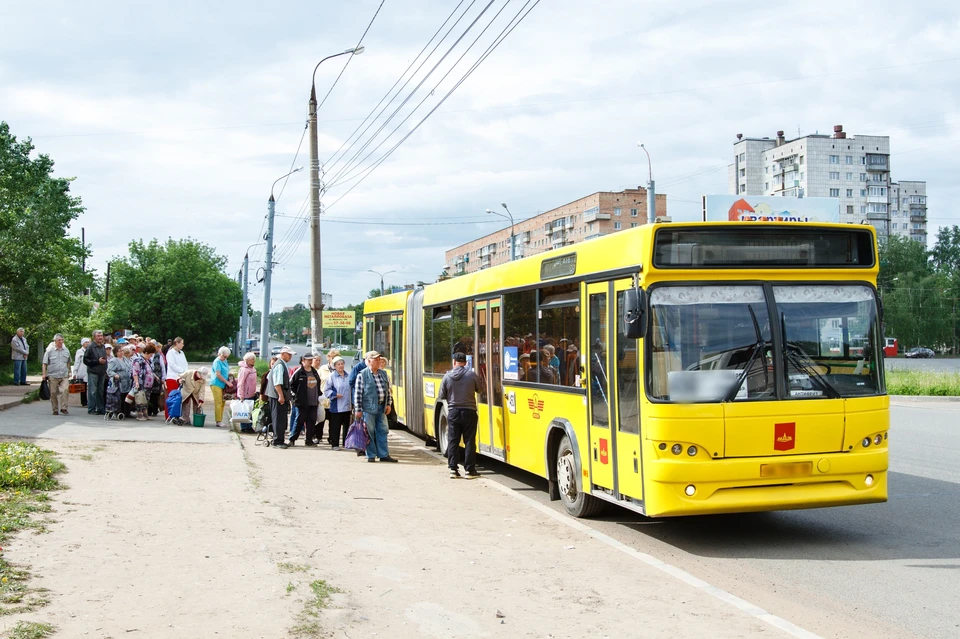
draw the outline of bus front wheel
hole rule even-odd
[[[439,418],[435,438],[438,451],[441,455],[446,455],[448,440],[448,435],[447,431],[448,427],[448,416],[446,407],[444,405]]]
[[[583,493],[577,486],[577,479],[579,467],[568,436],[564,436],[558,445],[557,460],[557,485],[562,503],[569,514],[578,518],[590,517],[599,513],[603,507],[603,502],[589,495]]]

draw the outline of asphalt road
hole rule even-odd
[[[956,604],[960,588],[960,441],[957,437],[960,403],[912,403],[895,401],[892,409],[890,497],[887,503],[853,507],[752,514],[650,519],[616,508],[586,523],[621,542],[670,563],[821,636],[843,638],[960,638],[960,608]],[[481,456],[483,475],[561,511],[560,502],[548,502],[543,480]]]
[[[960,372],[960,358],[907,359],[901,356],[896,358],[886,358],[884,361],[886,370],[915,370],[945,372]]]

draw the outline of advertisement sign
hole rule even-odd
[[[322,313],[322,322],[324,328],[333,328],[350,329],[354,328],[355,322],[355,315],[354,311],[331,310],[330,311],[324,310]]]
[[[841,220],[839,198],[758,196],[752,195],[704,195],[703,200],[703,221],[744,221],[767,222],[818,222],[837,223]]]

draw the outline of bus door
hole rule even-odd
[[[639,502],[643,499],[642,478],[640,403],[639,405],[642,360],[640,340],[625,337],[618,318],[622,317],[625,291],[632,287],[632,281],[628,279],[614,282],[614,291],[617,307],[612,309],[610,321],[616,337],[615,349],[611,349],[614,359],[609,368],[614,372],[616,393],[611,394],[616,398],[615,425],[617,485],[618,496],[622,499],[628,497]]]
[[[611,494],[616,494],[615,476],[616,458],[616,441],[611,432],[616,389],[611,375],[609,331],[611,324],[611,310],[609,302],[610,282],[585,285],[587,312],[581,314],[585,325],[582,333],[586,338],[581,347],[581,358],[585,363],[584,381],[588,408],[588,430],[590,479],[592,486],[602,488]]]
[[[403,324],[403,314],[393,314],[391,318],[391,339],[390,344],[391,352],[387,354],[390,364],[390,378],[393,388],[392,396],[397,419],[403,422],[405,414],[405,396],[403,390],[404,381]]]
[[[484,388],[483,392],[478,394],[478,432],[477,439],[479,451],[484,454],[501,460],[505,459],[503,412],[503,393],[501,377],[500,349],[501,313],[500,298],[492,300],[477,301],[475,305],[475,333],[473,358],[475,371],[479,377]]]

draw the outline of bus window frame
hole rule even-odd
[[[829,285],[846,286],[866,286],[874,292],[878,325],[880,308],[878,288],[867,280],[769,280],[725,278],[720,280],[675,280],[655,282],[646,287],[648,304],[647,321],[644,343],[644,378],[643,383],[646,400],[654,404],[679,405],[712,404],[725,404],[721,401],[682,402],[660,399],[651,394],[653,366],[653,333],[652,292],[662,286],[714,286],[726,284],[763,287],[768,314],[772,318],[779,317],[773,292],[774,286],[825,286]],[[750,398],[730,403],[745,404],[757,402],[790,401],[800,401],[820,398],[809,398],[789,397],[785,383],[784,374],[777,374],[776,379],[776,397]],[[872,395],[856,396],[845,396],[840,399],[846,400],[887,396],[885,369],[881,358],[875,351],[873,359],[879,367],[878,376],[882,391]],[[771,330],[774,362],[783,362],[783,348],[782,337],[779,330]]]

